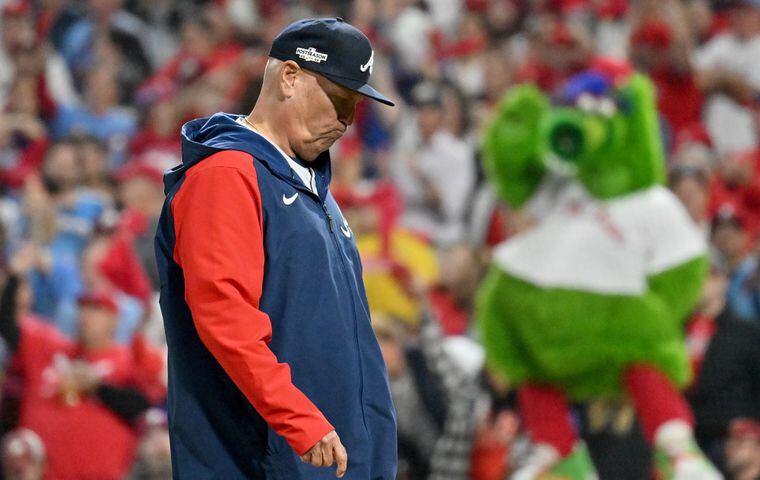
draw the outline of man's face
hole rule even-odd
[[[443,117],[441,107],[437,105],[432,104],[430,105],[422,105],[417,108],[417,120],[421,135],[425,138],[429,138],[440,128]]]
[[[79,334],[80,341],[85,345],[102,345],[108,343],[113,337],[117,322],[116,314],[107,308],[93,305],[83,305],[80,309]]]
[[[79,150],[83,175],[88,179],[100,178],[105,176],[107,168],[106,162],[107,150],[103,149],[100,145],[94,142],[87,142],[80,145]]]
[[[86,82],[86,94],[91,107],[104,109],[114,107],[118,102],[118,88],[114,74],[106,68],[102,68],[91,71],[88,76]]]
[[[130,209],[150,215],[157,215],[155,206],[162,203],[163,199],[163,189],[155,183],[144,177],[137,176],[122,183],[119,189],[120,197],[124,206]]]
[[[73,188],[79,184],[81,176],[81,165],[79,161],[78,152],[75,146],[70,144],[59,144],[49,153],[43,166],[43,174],[50,180],[54,182],[63,190]]]
[[[742,480],[755,479],[760,472],[760,442],[753,438],[741,437],[739,438],[730,438],[726,444],[726,461],[727,467],[737,480]]]
[[[673,186],[673,191],[686,208],[693,220],[698,223],[703,221],[706,217],[707,208],[708,206],[709,194],[706,187],[694,176],[689,176],[681,179]]]
[[[294,128],[290,136],[291,147],[299,158],[308,161],[314,160],[319,154],[329,149],[331,145],[343,135],[348,127],[353,123],[356,106],[363,96],[339,85],[318,74],[300,68],[296,76],[297,83],[293,97],[290,99],[293,110]]]
[[[403,345],[399,340],[389,335],[378,335],[378,341],[383,359],[385,363],[390,378],[396,378],[402,375],[405,372],[406,364]]]
[[[9,15],[0,19],[2,23],[3,27],[0,31],[2,34],[2,40],[6,48],[10,53],[14,53],[18,50],[26,47],[30,47],[34,44],[35,36],[33,25],[29,17],[14,15]]]
[[[729,223],[716,226],[713,235],[713,243],[720,254],[727,258],[735,258],[742,254],[745,250],[746,242],[746,234],[742,228]]]
[[[472,249],[466,246],[460,245],[447,250],[442,254],[440,282],[451,292],[457,302],[462,306],[467,306],[473,299],[475,289],[479,283],[480,274],[477,259]]]
[[[743,5],[732,9],[730,16],[730,21],[733,32],[741,39],[750,39],[760,34],[760,8],[747,5]]]

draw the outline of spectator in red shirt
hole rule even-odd
[[[727,467],[735,480],[755,480],[760,477],[760,421],[752,418],[745,418],[734,421],[731,425],[725,454],[726,458]]]
[[[117,172],[119,198],[124,208],[120,218],[119,228],[122,233],[126,233],[137,256],[155,291],[159,290],[158,274],[154,250],[154,240],[159,216],[164,198],[162,171],[149,164],[139,163],[131,163]]]
[[[727,155],[722,161],[717,173],[712,182],[710,192],[710,205],[709,209],[711,216],[715,216],[723,206],[730,205],[743,220],[750,244],[755,241],[760,230],[760,150]]]
[[[0,185],[15,188],[21,187],[28,175],[35,172],[42,162],[49,143],[45,127],[39,117],[39,103],[36,93],[36,80],[31,76],[18,76],[10,92],[11,96],[7,106],[0,114]]]
[[[441,252],[441,271],[439,283],[429,292],[429,302],[440,324],[444,335],[466,335],[469,329],[475,293],[484,272],[483,264],[476,251],[465,245],[458,245]]]
[[[187,18],[182,25],[181,31],[182,43],[180,50],[157,74],[147,80],[138,90],[136,94],[139,101],[151,102],[175,93],[182,88],[187,86],[211,70],[227,65],[237,60],[242,52],[241,46],[235,42],[221,43],[214,33],[208,18],[201,16]]]
[[[163,394],[158,379],[160,369],[156,355],[139,335],[130,346],[117,345],[113,339],[117,323],[117,306],[112,297],[104,293],[91,293],[80,297],[80,321],[77,341],[71,341],[49,325],[26,318],[19,321],[16,314],[16,294],[23,274],[31,267],[32,257],[28,249],[22,249],[11,261],[10,275],[0,301],[0,333],[13,354],[13,367],[23,378],[24,392],[21,404],[20,426],[36,431],[44,442],[48,457],[48,469],[44,478],[59,480],[97,480],[120,479],[129,471],[134,457],[137,438],[131,423]]]
[[[537,25],[535,30],[532,34],[531,53],[517,74],[518,83],[529,82],[533,83],[546,92],[552,92],[574,74],[584,69],[592,59],[594,51],[593,46],[587,32],[581,28],[568,25],[559,21],[544,17]]]
[[[667,122],[674,137],[682,129],[700,121],[703,99],[703,95],[697,84],[689,62],[686,39],[678,37],[668,23],[658,19],[651,19],[636,27],[631,36],[630,56],[634,64],[652,79],[657,89],[658,109]]]
[[[128,149],[131,156],[138,158],[160,170],[166,170],[181,162],[180,152],[179,117],[177,108],[171,96],[167,96],[149,107],[146,125],[130,140]]]

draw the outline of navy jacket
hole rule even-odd
[[[182,126],[182,164],[166,172],[164,179],[166,198],[156,237],[156,251],[161,285],[160,300],[169,351],[169,415],[172,461],[175,479],[265,479],[286,480],[335,478],[335,468],[314,468],[297,458],[334,427],[348,453],[347,480],[395,480],[397,462],[396,423],[385,366],[371,326],[359,255],[350,228],[328,189],[331,171],[328,152],[308,164],[316,172],[317,195],[307,188],[272,143],[237,122],[237,115],[219,113]]]

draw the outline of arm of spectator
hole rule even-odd
[[[3,338],[11,351],[14,352],[18,349],[21,337],[21,332],[18,321],[17,302],[18,293],[21,282],[21,276],[27,274],[33,266],[34,260],[34,247],[31,245],[24,245],[14,256],[11,260],[9,267],[9,275],[0,297],[0,334]]]
[[[149,400],[138,388],[117,386],[106,383],[101,383],[95,388],[94,393],[95,397],[105,406],[120,418],[131,425],[146,411],[152,406]]]
[[[30,144],[25,147],[20,154],[17,164],[11,168],[0,172],[0,182],[15,188],[19,188],[23,186],[27,178],[35,173],[39,168],[43,160],[49,146],[49,140],[45,137],[33,139]]]
[[[334,429],[315,405],[292,382],[289,365],[280,363],[269,347],[273,328],[268,315],[259,309],[263,280],[265,256],[264,252],[261,199],[251,157],[241,152],[225,151],[212,156],[187,174],[183,185],[172,202],[176,239],[174,257],[184,273],[185,295],[200,339],[256,410],[274,430],[285,438],[298,455],[303,455]]]
[[[759,92],[741,75],[719,68],[715,69],[709,68],[697,70],[695,77],[699,88],[706,92],[715,92],[722,93],[729,96],[737,102],[742,104],[754,102]]]
[[[10,274],[7,279],[0,300],[0,335],[5,341],[9,349],[14,352],[16,351],[20,342],[20,330],[18,326],[16,315],[16,299],[20,283],[19,277],[15,274]]]
[[[56,210],[53,206],[53,202],[42,181],[38,175],[33,174],[28,177],[24,185],[23,196],[23,202],[24,210],[29,218],[29,224],[30,240],[38,245],[45,245],[49,243],[55,235],[57,230],[56,217]]]
[[[155,404],[161,401],[166,395],[165,381],[164,380],[166,363],[165,356],[146,339],[142,332],[138,331],[134,336],[132,342],[132,353],[134,364],[134,379],[135,385],[139,390],[149,401]]]
[[[419,184],[425,196],[425,200],[429,208],[439,216],[443,216],[442,207],[442,197],[436,186],[425,174],[419,164],[419,162],[415,155],[411,154],[406,159],[407,167]]]

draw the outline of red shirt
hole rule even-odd
[[[760,233],[760,151],[755,159],[750,161],[756,162],[753,177],[746,185],[731,186],[719,175],[715,176],[710,186],[710,198],[708,212],[711,217],[715,216],[724,205],[731,205],[739,216],[744,222],[751,244],[755,241]]]
[[[140,363],[142,355],[133,348],[117,345],[95,352],[86,352],[50,325],[26,318],[21,324],[21,339],[14,361],[14,366],[23,376],[25,387],[21,407],[20,425],[38,433],[44,442],[47,454],[48,466],[45,479],[58,480],[99,480],[120,479],[131,469],[137,438],[132,428],[93,397],[73,398],[67,403],[60,392],[61,374],[72,360],[83,360],[95,367],[109,384],[118,386],[145,385],[145,374]]]
[[[456,305],[454,298],[451,295],[444,287],[439,286],[429,290],[428,299],[432,309],[435,313],[443,332],[445,336],[458,335],[462,335],[466,333],[469,327],[470,321],[469,314]]]
[[[649,72],[657,90],[657,96],[658,110],[668,122],[675,137],[681,129],[700,122],[703,100],[703,93],[698,87],[691,73],[680,73],[668,70]]]

